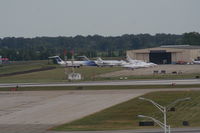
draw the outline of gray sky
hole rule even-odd
[[[48,36],[61,36],[92,35],[97,34],[107,36],[115,36],[125,34],[131,34],[148,33],[152,34],[159,33],[165,33],[180,34],[187,32],[195,31],[200,32],[200,0],[0,0],[0,37],[10,37],[8,36],[23,37]]]

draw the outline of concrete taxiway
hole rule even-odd
[[[0,133],[52,133],[46,129],[48,129],[55,126],[78,119],[93,113],[100,111],[104,109],[122,102],[126,101],[144,94],[149,92],[158,91],[164,91],[171,90],[169,91],[184,90],[200,90],[200,88],[195,88],[191,89],[187,88],[181,89],[182,88],[172,89],[130,89],[128,90],[84,90],[62,91],[33,91],[7,92],[0,91]],[[127,133],[131,133],[128,130]]]
[[[128,100],[143,94],[152,91],[150,90],[103,90],[97,91],[87,90],[85,91],[42,91],[36,92],[38,91],[14,92],[0,92],[0,133],[41,133],[46,132],[47,129],[54,126],[75,120],[93,113],[104,109],[114,105]]]
[[[200,84],[200,79],[185,79],[183,80],[132,80],[108,81],[102,81],[84,82],[66,83],[2,83],[0,84],[0,88],[5,87],[14,87],[18,86],[23,87],[34,87],[55,86],[93,86],[114,85],[112,86],[117,85],[117,86],[120,85],[162,85],[177,84],[181,85],[192,84]]]

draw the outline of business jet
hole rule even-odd
[[[148,63],[140,60],[135,60],[131,59],[128,55],[127,57],[127,62],[123,63],[122,66],[122,67],[127,68],[133,69],[142,68],[146,68],[155,66],[158,64],[150,63],[152,62]]]
[[[195,64],[200,64],[200,60],[193,60],[192,63]]]
[[[123,61],[121,60],[122,61],[114,60],[102,60],[99,56],[95,62],[97,65],[98,66],[102,66],[100,67],[107,66],[112,66],[110,67],[114,66],[118,66],[122,65]]]
[[[151,62],[147,62],[149,63],[139,60],[134,60],[128,56],[127,57],[128,62],[135,64],[139,64],[146,67],[150,67],[157,66],[157,64]]]

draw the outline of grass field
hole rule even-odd
[[[200,76],[200,74],[198,73],[192,73],[190,74],[173,75],[171,74],[159,75],[141,75],[125,76],[116,77],[104,78],[107,79],[113,80],[120,79],[121,77],[125,78],[123,77],[127,77],[127,79],[129,79],[133,80],[138,79],[136,80],[141,79],[141,80],[144,79],[193,79],[197,77],[195,76]]]
[[[7,77],[0,77],[0,81],[1,83],[10,82],[66,82],[68,81],[66,76],[64,73],[65,71],[63,67],[56,66],[58,67],[57,68],[53,70],[43,71],[31,73],[25,74],[16,75]],[[96,77],[95,76],[99,74],[115,71],[121,70],[123,68],[116,67],[112,68],[108,67],[100,68],[102,67],[83,67],[75,69],[75,72],[81,73],[85,81],[86,80],[98,80],[94,78]],[[14,65],[12,69],[17,70],[15,71],[20,70],[15,67],[17,66],[15,66]],[[25,69],[34,68],[36,68],[32,65]],[[11,72],[10,68],[6,68],[10,70],[6,70],[6,69],[3,71]],[[20,69],[22,69],[21,67]],[[71,69],[70,67],[69,69]]]
[[[48,61],[30,61],[26,62],[22,62],[14,64],[6,65],[0,67],[0,74],[4,74],[29,70],[41,68],[51,66],[56,66],[57,68],[52,70],[36,72],[24,74],[15,75],[6,77],[0,77],[0,83],[5,83],[16,82],[14,83],[21,82],[68,82],[66,75],[63,73],[65,72],[64,68],[59,66],[60,65],[48,65]],[[75,72],[81,73],[84,79],[81,81],[101,80],[118,80],[125,77],[128,79],[142,79],[189,79],[193,79],[197,76],[200,76],[200,74],[198,73],[185,74],[175,75],[170,74],[158,75],[138,75],[126,76],[106,77],[100,77],[97,75],[105,74],[111,72],[123,70],[123,68],[117,67],[80,67],[82,68],[75,69]],[[66,70],[68,71],[68,74],[70,72],[71,68],[70,68]]]
[[[36,72],[32,73],[23,74],[5,77],[0,77],[0,83],[13,82],[17,83],[18,82],[68,82],[66,75],[64,73],[64,68],[60,67],[57,66],[57,68],[52,70]],[[104,73],[121,70],[123,68],[117,67],[102,67],[104,68],[98,67],[84,67],[76,69],[75,70],[76,72],[81,73],[84,79],[81,81],[96,80],[118,80],[122,77],[111,77],[109,78],[97,77],[97,75]],[[173,79],[192,79],[196,77],[196,74],[187,74],[183,75],[145,75],[127,76],[128,79]],[[7,73],[14,72],[22,70],[28,70],[37,68],[41,68],[42,66],[35,65],[31,65],[27,67],[27,65],[23,65],[23,68],[20,64],[19,66],[9,66],[1,70],[4,71],[1,73]]]
[[[53,128],[53,130],[60,130],[58,131],[69,130],[112,130],[132,129],[145,128],[152,128],[150,127],[139,127],[138,125],[139,121],[148,121],[150,120],[138,118],[137,115],[141,114],[149,116],[151,116],[162,121],[163,116],[161,112],[159,112],[157,108],[154,107],[151,103],[140,100],[136,98],[109,108],[78,120]],[[172,102],[179,98],[191,97],[192,99],[189,101],[181,102],[176,105],[176,111],[174,112],[168,112],[167,115],[167,120],[171,127],[182,127],[182,121],[188,121],[190,125],[190,126],[194,127],[195,126],[200,126],[200,102],[199,104],[200,98],[200,91],[177,91],[173,92],[167,91],[169,92],[155,92],[144,95],[143,97],[152,99],[153,100],[162,105],[167,105]],[[156,126],[152,127],[153,128]]]
[[[27,62],[23,61],[25,62],[18,62],[11,64],[4,65],[0,65],[0,74],[6,74],[16,72],[26,71],[29,70],[36,69],[48,66],[47,61],[25,61]]]

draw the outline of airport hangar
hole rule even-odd
[[[180,63],[178,64],[187,63],[192,63],[193,60],[200,60],[200,46],[184,45],[167,45],[158,47],[153,48],[149,48],[136,50],[128,50],[126,53],[127,55],[133,59],[146,61],[147,62],[152,62],[158,64],[175,64]]]

